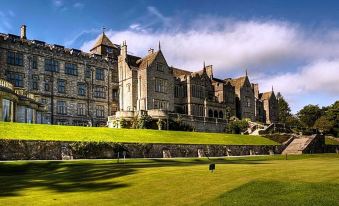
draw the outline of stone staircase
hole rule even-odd
[[[320,142],[320,147],[323,143],[321,141],[321,136],[315,135],[311,135],[313,136],[305,136],[295,137],[291,143],[282,151],[282,154],[295,154],[312,153],[317,151],[313,149],[311,148],[314,147],[315,144],[319,144]]]

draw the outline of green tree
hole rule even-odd
[[[329,133],[332,133],[333,135],[338,137],[339,135],[339,101],[336,101],[335,103],[326,108],[326,111],[324,113],[325,118],[332,124],[332,128],[330,129]]]
[[[277,94],[278,105],[279,111],[279,121],[282,123],[287,123],[287,118],[291,116],[291,110],[288,103],[287,102],[281,94],[279,91]]]
[[[234,121],[230,121],[227,125],[225,129],[225,131],[226,133],[239,134],[242,132],[243,132],[247,129],[249,125],[247,121],[245,120],[236,120]]]
[[[314,127],[320,130],[324,133],[328,133],[332,130],[334,126],[334,122],[330,120],[324,115],[325,116],[322,116],[318,119],[315,121]]]
[[[303,107],[297,114],[297,115],[301,122],[303,122],[306,126],[310,128],[314,126],[315,121],[322,116],[323,112],[322,113],[322,109],[320,109],[318,105],[311,105],[311,104]]]

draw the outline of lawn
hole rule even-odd
[[[175,131],[144,130],[132,129],[116,129],[92,127],[63,126],[55,125],[50,125],[15,123],[10,123],[0,122],[0,139],[40,140],[65,141],[102,141],[111,142],[134,143],[156,143],[179,144],[212,144],[235,145],[277,145],[278,143],[260,136],[238,135],[234,134],[216,133],[187,132]]]
[[[339,205],[339,155],[333,154],[290,156],[285,161],[283,156],[261,156],[241,158],[212,159],[216,164],[216,169],[214,173],[208,172],[208,166],[210,162],[206,159],[155,159],[127,160],[125,164],[117,164],[115,160],[57,161],[28,161],[0,162],[0,205],[126,205],[237,205],[241,206],[254,205],[272,205],[276,206],[287,205]]]

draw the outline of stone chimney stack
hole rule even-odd
[[[154,49],[152,48],[151,47],[148,51],[148,54],[153,54],[154,53]]]
[[[22,25],[21,27],[20,38],[22,39],[26,39],[26,25]]]

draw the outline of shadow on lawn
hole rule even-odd
[[[331,205],[339,205],[339,197],[337,193],[339,188],[339,184],[325,183],[324,182],[318,183],[296,182],[270,181],[252,181],[237,188],[223,194],[213,201],[205,203],[204,205],[231,205],[238,206],[271,205],[279,206],[296,205],[310,205],[314,206]]]
[[[68,161],[46,161],[14,162],[4,162],[0,163],[0,196],[16,196],[20,190],[34,188],[44,188],[60,192],[99,191],[110,190],[129,186],[130,185],[119,183],[114,181],[114,178],[133,174],[138,172],[139,169],[146,168],[154,168],[172,166],[182,167],[206,164],[211,163],[207,159],[173,160],[152,159],[152,160],[139,161],[123,164],[117,164],[116,161]],[[265,164],[264,162],[249,160],[231,160],[213,159],[213,162],[219,164]]]

